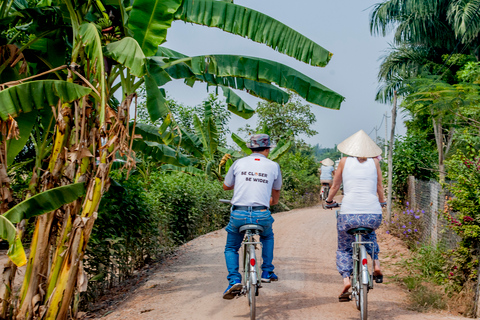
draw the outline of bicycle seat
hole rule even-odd
[[[239,232],[242,233],[243,233],[248,230],[258,230],[261,234],[264,230],[264,228],[262,226],[254,224],[246,224],[248,225],[244,225],[239,228]]]
[[[347,231],[347,233],[352,235],[355,234],[361,234],[363,235],[368,234],[374,231],[374,229],[365,227],[358,227],[360,228],[356,228],[350,229]]]

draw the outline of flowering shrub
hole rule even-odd
[[[461,238],[458,248],[449,252],[450,256],[449,270],[449,278],[454,284],[460,288],[466,282],[470,280],[475,281],[477,277],[478,260],[479,254],[478,250],[480,241],[480,150],[475,147],[476,143],[467,137],[464,141],[467,145],[462,153],[460,150],[446,162],[448,170],[448,178],[454,182],[445,186],[452,192],[453,196],[447,203],[447,207],[444,213],[446,219],[449,223],[449,227]],[[450,213],[455,211],[455,217]]]
[[[387,228],[386,234],[391,234],[397,237],[402,239],[411,247],[417,244],[421,238],[422,226],[422,218],[425,210],[415,210],[409,208],[409,204],[407,201],[405,210],[401,211],[394,212],[391,222],[385,221],[384,222]]]

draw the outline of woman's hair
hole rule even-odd
[[[259,148],[251,148],[252,152],[262,152],[267,149],[270,149],[270,147],[261,147]]]

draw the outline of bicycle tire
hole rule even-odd
[[[366,284],[361,284],[360,287],[360,295],[359,293],[360,301],[360,310],[361,320],[367,320],[368,314],[368,298],[367,300],[368,294],[368,285]]]
[[[248,296],[250,308],[250,318],[251,320],[255,320],[256,316],[256,284],[252,283],[252,277],[250,277],[250,287],[248,292]]]

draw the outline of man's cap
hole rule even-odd
[[[270,139],[269,135],[265,134],[255,134],[250,136],[250,141],[246,143],[246,146],[251,149],[260,148],[270,148],[271,146]]]
[[[334,165],[334,161],[329,158],[327,158],[323,160],[322,159],[321,163],[326,166],[332,166]]]
[[[382,154],[382,150],[377,145],[363,130],[361,130],[346,139],[337,146],[338,150],[343,153],[355,157],[365,157],[370,158],[376,157]]]

